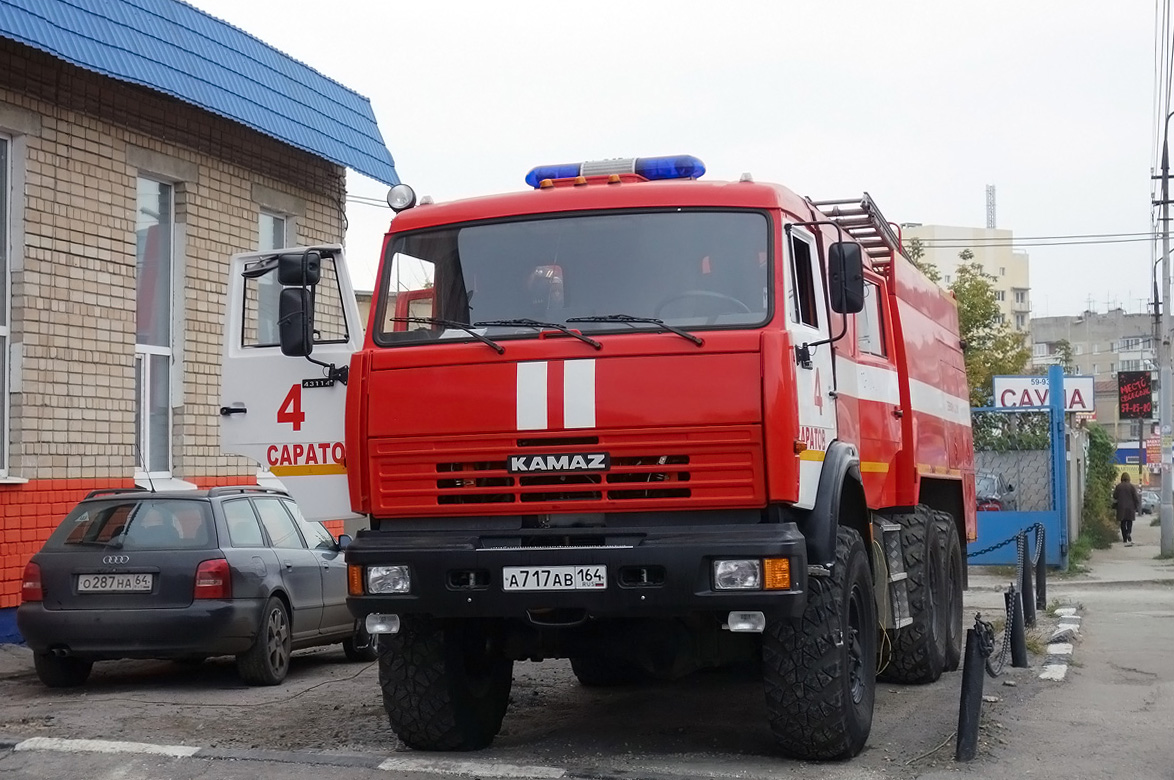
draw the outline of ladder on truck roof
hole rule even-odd
[[[807,197],[807,201],[825,215],[832,222],[860,243],[877,268],[890,264],[895,253],[905,254],[898,235],[894,232],[892,224],[885,219],[866,191],[861,198],[817,201]]]

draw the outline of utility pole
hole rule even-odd
[[[1161,295],[1162,313],[1160,349],[1160,372],[1159,415],[1160,423],[1162,480],[1160,498],[1160,552],[1163,557],[1174,555],[1174,472],[1172,468],[1171,436],[1174,431],[1171,404],[1172,369],[1170,292],[1171,286],[1169,202],[1169,165],[1168,144],[1169,124],[1174,112],[1170,112],[1165,119],[1161,162],[1162,170],[1161,208],[1162,220],[1162,284]]]

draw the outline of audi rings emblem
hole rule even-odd
[[[103,558],[102,562],[108,565],[125,564],[129,563],[129,555],[108,555]]]

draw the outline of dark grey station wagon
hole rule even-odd
[[[197,663],[210,656],[235,655],[240,676],[250,684],[274,685],[286,678],[291,650],[340,641],[351,660],[373,660],[371,643],[346,607],[347,576],[342,550],[349,538],[335,539],[322,524],[306,521],[286,493],[252,486],[176,492],[129,490],[95,491],[72,510],[25,568],[16,624],[33,652],[38,677],[49,687],[77,686],[87,679],[94,661],[124,658],[155,658]]]

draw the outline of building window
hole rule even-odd
[[[1001,290],[994,290],[994,296],[995,300],[1000,302],[1005,300],[1005,291]]]
[[[1046,357],[1049,353],[1048,348],[1048,344],[1043,342],[1033,343],[1033,357]]]
[[[1078,356],[1083,354],[1083,345],[1079,344],[1075,344],[1077,345],[1073,345],[1073,354]]]
[[[1004,324],[1006,321],[1005,315],[1001,314],[1000,314],[996,316],[996,320],[998,324]]]
[[[1096,364],[1092,364],[1091,367],[1091,373],[1095,375],[1098,371],[1098,365]]]
[[[10,202],[11,180],[10,166],[11,152],[11,140],[0,135],[0,400],[0,465],[0,474],[7,475],[8,449],[9,412],[8,364],[10,335],[9,322],[9,253],[10,217],[12,210]]]
[[[284,248],[287,244],[287,216],[261,211],[259,218],[259,237],[258,250],[263,251]]]
[[[1006,274],[1006,268],[1004,267],[1000,267],[1000,276],[1005,276]]]
[[[278,328],[278,312],[281,287],[274,273],[269,273],[259,278],[256,288],[257,304],[258,344],[269,346],[280,343]],[[288,245],[287,236],[288,220],[286,216],[261,210],[259,217],[259,231],[258,250],[266,251],[284,248]]]
[[[948,286],[951,282],[951,276],[947,274],[947,275],[944,276],[944,281]]]
[[[1123,360],[1120,365],[1121,366],[1120,371],[1139,371],[1142,367],[1142,360]]]
[[[1120,350],[1123,351],[1135,350],[1141,348],[1141,339],[1136,337],[1132,337],[1122,340],[1120,346]]]
[[[1027,291],[1023,290],[1015,290],[1014,293],[1014,302],[1017,304],[1022,304],[1027,302]]]
[[[136,333],[135,356],[136,421],[135,430],[136,458],[138,467],[149,474],[169,476],[171,471],[171,433],[170,372],[172,357],[172,317],[174,218],[174,189],[172,185],[141,177],[137,181],[136,246]]]
[[[1025,328],[1026,324],[1026,315],[1020,314],[1015,314],[1015,324],[1016,328],[1021,329]]]

